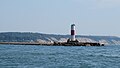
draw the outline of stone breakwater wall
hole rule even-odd
[[[59,42],[49,43],[45,43],[31,42],[0,42],[0,44],[14,45],[40,45],[53,46],[104,46],[104,44],[97,43],[85,42],[86,43],[82,42],[72,43],[63,42]]]

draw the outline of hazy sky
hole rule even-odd
[[[120,36],[120,0],[0,0],[0,32],[35,32],[53,34],[69,34],[70,30],[70,26],[73,22],[74,23],[76,24],[76,28],[77,34],[82,35],[111,35]]]

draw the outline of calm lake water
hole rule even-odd
[[[41,46],[23,45],[0,45],[0,68],[120,68],[120,45],[113,45],[97,47],[95,46]]]

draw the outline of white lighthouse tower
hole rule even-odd
[[[75,41],[76,40],[75,37],[75,24],[72,24],[71,27],[71,41]]]

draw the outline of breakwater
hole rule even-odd
[[[104,46],[104,44],[97,43],[87,42],[59,42],[49,43],[45,43],[31,42],[0,42],[0,44],[4,44],[13,45],[41,45],[54,46]]]

